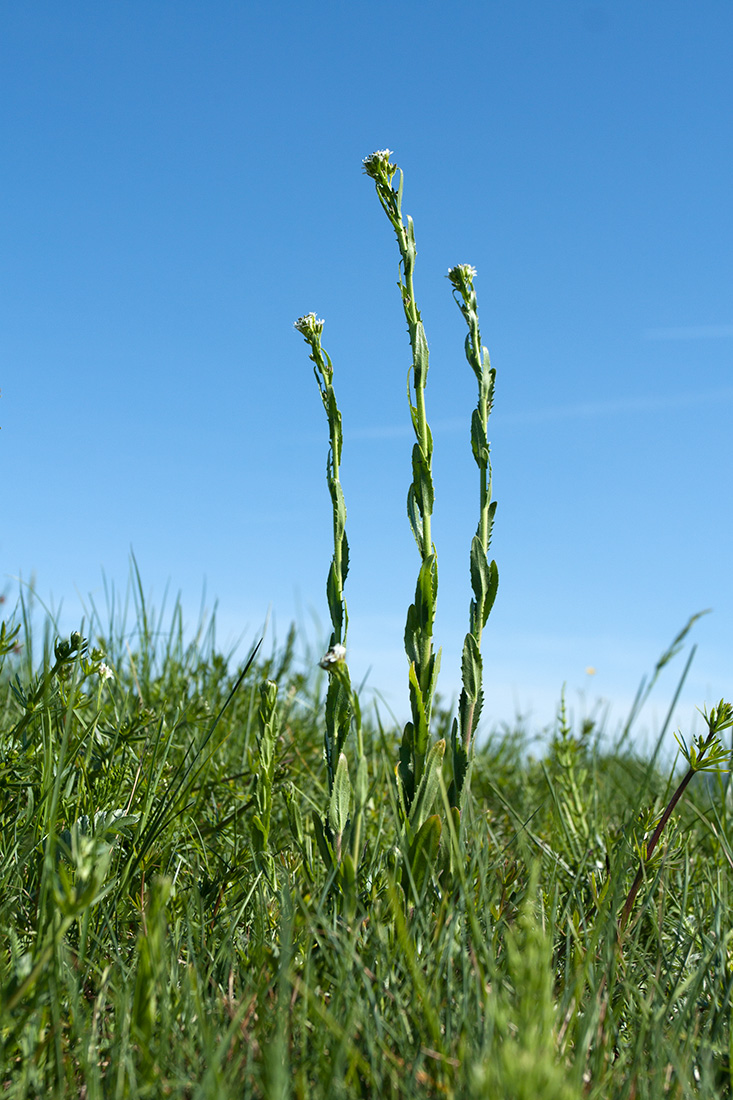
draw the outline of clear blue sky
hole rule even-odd
[[[458,261],[476,266],[482,332],[498,376],[490,430],[497,512],[493,549],[500,571],[499,595],[485,638],[488,723],[529,711],[533,728],[548,723],[563,683],[576,710],[602,696],[619,718],[643,675],[692,612],[714,609],[693,632],[699,648],[681,716],[733,692],[730,429],[733,401],[733,141],[733,6],[727,2],[386,2],[313,4],[170,0],[108,4],[40,0],[4,5],[0,17],[0,204],[0,439],[3,489],[0,582],[12,596],[20,573],[75,626],[82,594],[103,603],[102,573],[124,590],[132,547],[146,587],[158,603],[168,582],[195,621],[203,587],[219,601],[220,642],[253,637],[271,608],[280,637],[300,613],[316,646],[326,630],[325,580],[330,552],[330,511],[325,483],[326,425],[303,342],[291,322],[311,309],[323,318],[346,430],[342,467],[353,565],[347,585],[352,673],[383,690],[400,716],[407,710],[402,630],[419,560],[404,516],[411,443],[405,393],[409,351],[397,288],[397,245],[360,161],[375,149],[389,147],[405,172],[404,210],[414,217],[418,247],[416,289],[432,353],[427,398],[435,440],[435,536],[441,570],[437,640],[444,646],[442,691],[455,692],[469,593],[467,552],[476,517],[477,483],[467,435],[475,382],[463,355],[464,325],[444,275]],[[661,684],[660,704],[672,691],[674,673]],[[324,624],[321,637],[311,626],[311,608]]]

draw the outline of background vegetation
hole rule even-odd
[[[725,785],[718,776],[693,781],[650,861],[625,934],[619,939],[619,917],[652,827],[674,790],[670,779],[634,753],[628,735],[616,751],[601,751],[598,729],[589,721],[573,731],[562,706],[541,756],[533,757],[521,730],[496,734],[478,748],[458,837],[444,833],[437,859],[414,881],[396,793],[398,734],[365,717],[363,731],[370,772],[364,815],[364,851],[352,900],[319,853],[315,822],[328,798],[321,717],[326,673],[298,671],[294,634],[274,653],[233,669],[216,647],[212,621],[187,645],[178,608],[165,623],[151,616],[138,587],[131,626],[118,608],[108,628],[89,623],[94,651],[76,635],[33,660],[27,609],[19,608],[19,633],[4,631],[0,757],[2,1084],[7,1097],[86,1096],[412,1096],[602,1097],[721,1096],[729,1091],[730,913],[731,824]],[[267,710],[259,686],[268,680],[279,683],[277,724],[267,751]],[[438,732],[448,733],[450,715],[437,707]],[[256,820],[267,802],[266,844]]]

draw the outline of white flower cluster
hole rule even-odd
[[[335,643],[328,651],[319,662],[320,667],[327,670],[344,661],[346,653],[346,649],[341,643]]]
[[[387,148],[383,150],[378,150],[363,159],[363,164],[366,166],[371,163],[380,160],[384,160],[388,161],[393,152]]]
[[[302,334],[306,339],[310,339],[321,334],[325,321],[316,317],[315,313],[311,312],[303,316],[294,322],[294,328]]]
[[[476,268],[468,264],[459,264],[449,269],[448,277],[454,284],[459,281],[467,281],[477,276],[477,272]]]
[[[363,159],[363,168],[366,174],[376,180],[384,182],[384,176],[390,181],[397,169],[396,165],[390,163],[389,159],[393,151],[387,149],[376,151]]]

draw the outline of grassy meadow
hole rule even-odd
[[[562,699],[539,752],[524,730],[478,731],[484,696],[481,642],[498,589],[498,568],[489,553],[495,512],[487,431],[496,378],[481,340],[473,267],[459,264],[447,276],[467,328],[465,356],[477,382],[477,401],[465,433],[476,463],[477,527],[465,558],[473,589],[462,656],[462,688],[456,707],[445,705],[438,691],[440,654],[433,635],[439,565],[432,539],[432,440],[427,413],[428,346],[414,288],[415,238],[412,220],[402,216],[402,174],[384,149],[363,162],[398,242],[401,299],[412,353],[407,406],[415,435],[406,512],[419,554],[415,598],[406,613],[405,642],[410,719],[401,729],[357,695],[348,672],[346,505],[339,478],[343,439],[334,365],[321,343],[324,322],[308,313],[294,325],[306,342],[328,428],[327,490],[333,507],[333,557],[323,570],[331,633],[319,652],[306,658],[295,630],[279,645],[258,644],[239,662],[218,650],[214,618],[189,637],[180,605],[157,615],[148,604],[136,568],[123,605],[110,593],[104,616],[94,606],[79,631],[60,638],[50,617],[43,623],[23,595],[0,629],[0,1087],[7,1098],[240,1098],[462,1097],[554,1100],[729,1096],[733,925],[728,890],[733,859],[733,809],[726,770],[733,709],[723,701],[704,712],[706,732],[693,738],[678,731],[676,763],[669,766],[675,698],[650,754],[637,753],[634,733],[659,671],[677,658],[681,686],[690,663],[682,657],[695,616],[662,654],[615,739],[588,719],[573,727]]]

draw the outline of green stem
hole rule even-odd
[[[311,349],[310,357],[329,425],[329,453],[327,463],[327,481],[332,504],[333,554],[327,581],[327,595],[332,628],[329,650],[320,663],[330,673],[325,705],[324,754],[326,760],[329,796],[326,811],[321,823],[325,837],[335,844],[334,852],[337,864],[341,862],[345,805],[352,813],[351,827],[353,863],[357,867],[361,842],[361,821],[366,795],[367,776],[360,711],[357,697],[352,688],[345,658],[345,644],[348,627],[348,614],[343,592],[348,569],[348,544],[345,531],[346,509],[340,478],[340,463],[343,438],[341,417],[333,385],[333,363],[320,342],[324,322],[311,313],[300,318],[294,325]],[[339,762],[351,725],[356,729],[357,759],[356,791],[351,784],[347,769],[340,772],[341,780],[336,791]],[[339,832],[334,837],[329,822],[338,818]]]
[[[644,878],[645,869],[651,859],[663,831],[673,811],[693,777],[696,769],[690,768],[675,791],[660,820],[647,847],[646,860],[641,862],[623,908],[619,923],[619,934],[623,934],[629,919],[633,905]]]
[[[321,335],[323,324],[314,314],[307,314],[294,324],[311,348],[310,358],[314,365],[314,373],[327,417],[329,428],[329,452],[327,462],[327,482],[332,504],[333,554],[327,582],[327,593],[332,629],[330,647],[345,644],[348,626],[348,613],[343,594],[344,585],[348,571],[348,544],[345,532],[346,511],[343,491],[340,482],[340,462],[343,438],[341,415],[337,404],[333,382],[333,364],[327,352],[321,347]]]
[[[454,297],[466,321],[469,332],[465,345],[466,357],[478,381],[478,398],[471,424],[471,441],[474,458],[479,469],[479,519],[476,534],[471,544],[470,567],[473,595],[469,612],[469,630],[464,642],[462,661],[463,686],[459,702],[459,720],[454,725],[452,740],[454,779],[451,795],[454,805],[460,805],[461,795],[467,779],[471,749],[483,702],[483,673],[480,649],[483,631],[496,594],[498,575],[495,562],[487,562],[495,507],[491,498],[491,470],[487,432],[492,403],[495,372],[491,367],[487,349],[482,346],[475,290],[473,286],[474,268],[464,264],[452,268],[448,275],[453,287]]]
[[[416,391],[416,403],[418,422],[421,428],[421,434],[419,440],[421,451],[426,456],[429,470],[431,470],[432,462],[427,435],[427,422],[425,406],[424,387],[419,387]],[[423,561],[433,552],[431,529],[431,512],[426,509],[423,513],[423,545],[421,549],[421,554]]]
[[[690,765],[682,780],[673,794],[658,823],[646,848],[645,858],[641,861],[623,908],[618,925],[619,940],[625,931],[635,900],[644,879],[646,869],[670,817],[696,772],[710,770],[718,766],[730,767],[730,755],[721,749],[719,734],[733,726],[733,707],[722,700],[718,706],[711,708],[710,714],[703,712],[708,725],[708,735],[704,740],[700,737],[695,749],[686,749],[682,741],[678,740]]]
[[[405,632],[405,646],[410,667],[409,674],[412,721],[405,726],[400,754],[399,774],[405,808],[409,809],[424,771],[429,742],[429,730],[440,656],[433,654],[433,631],[437,590],[437,564],[432,540],[431,517],[433,508],[432,441],[425,408],[425,389],[429,363],[429,355],[424,329],[414,294],[414,270],[416,251],[413,223],[409,216],[403,221],[401,205],[404,173],[389,161],[390,150],[382,150],[364,160],[364,171],[373,179],[379,200],[395,232],[400,255],[400,274],[399,285],[412,353],[412,385],[408,382],[408,398],[416,441],[412,456],[413,477],[408,493],[408,515],[421,558],[421,565],[414,602],[408,610]],[[391,181],[399,172],[399,184],[396,188]]]

